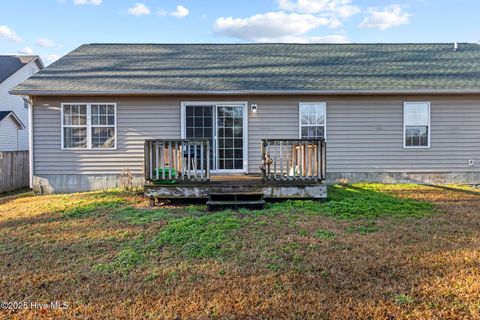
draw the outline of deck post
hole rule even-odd
[[[322,174],[321,172],[322,170],[321,165],[322,161],[321,160],[321,156],[320,152],[321,152],[322,141],[318,141],[316,147],[315,158],[316,156],[316,167],[315,165],[317,175],[316,176],[316,180],[317,182],[323,178],[321,178]]]
[[[197,168],[197,153],[198,143],[194,143],[194,159],[193,164],[194,176],[194,180],[196,180],[198,179]]]
[[[181,150],[180,148],[181,156],[181,174],[182,180],[185,180],[185,150],[184,141],[181,141]]]
[[[324,141],[321,142],[322,146],[322,155],[323,161],[321,161],[322,167],[322,180],[326,180],[326,168],[327,162],[326,147],[326,142]]]
[[[156,153],[155,160],[155,169],[154,169],[156,173],[156,180],[159,180],[159,146],[158,142],[155,142],[155,155]]]
[[[274,147],[274,155],[273,159],[274,171],[274,180],[277,180],[277,142],[275,141],[273,141]]]
[[[309,179],[310,177],[310,161],[309,157],[310,155],[309,151],[310,143],[311,142],[307,141],[305,143],[304,141],[305,147],[305,175],[306,179]]]
[[[210,142],[208,139],[206,142],[206,178],[208,182],[210,179]]]
[[[191,144],[189,140],[187,143],[187,178],[190,179],[191,175],[191,153],[190,155],[191,148]]]
[[[160,166],[162,169],[162,179],[165,180],[165,153],[166,149],[165,146],[166,146],[165,142],[161,142],[160,144],[161,148],[160,157]]]
[[[204,181],[204,148],[205,147],[204,142],[201,142],[200,147],[200,166],[201,180]]]
[[[280,157],[280,180],[284,180],[283,165],[283,141],[279,141],[279,145],[280,151],[279,155]]]
[[[145,180],[149,180],[148,169],[148,164],[147,166],[148,160],[148,141],[145,141],[144,144],[144,176]]]
[[[266,140],[262,139],[261,142],[261,149],[260,147],[262,160],[261,168],[261,172],[262,182],[265,183],[266,179],[266,177],[267,167],[265,162],[266,150],[265,148]]]
[[[149,164],[150,162],[149,171],[149,176],[152,181],[153,179],[153,169],[153,144],[154,143],[150,142],[149,147]]]

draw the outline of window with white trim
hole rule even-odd
[[[300,138],[305,139],[325,139],[326,109],[326,103],[322,102],[316,103],[309,102],[307,103],[299,103],[300,131]]]
[[[62,104],[62,125],[63,149],[116,149],[116,104],[101,104],[79,103],[77,104]]]
[[[430,145],[430,103],[426,102],[404,102],[404,148],[428,148]]]

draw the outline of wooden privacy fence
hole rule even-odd
[[[188,181],[208,181],[210,178],[210,144],[208,140],[145,140],[145,178],[149,181],[175,181],[179,180]]]
[[[0,151],[0,193],[5,192],[12,191],[17,189],[24,188],[29,186],[29,151],[5,151],[7,152]]]
[[[320,181],[325,180],[326,172],[326,142],[322,139],[262,139],[262,177],[264,181],[309,180]]]

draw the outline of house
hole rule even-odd
[[[24,123],[20,120],[14,111],[0,111],[0,151],[12,151],[21,150],[21,142],[20,136],[23,131],[25,127]],[[27,139],[28,142],[28,136]]]
[[[34,187],[37,192],[69,192],[118,186],[122,183],[142,184],[149,180],[149,194],[159,196],[204,197],[214,192],[199,187],[215,180],[218,188],[222,182],[234,191],[243,184],[235,181],[241,177],[262,177],[263,193],[272,197],[300,193],[302,197],[316,197],[325,180],[401,182],[480,183],[480,45],[470,43],[440,44],[91,44],[83,45],[13,89],[12,93],[29,96],[32,102],[33,125],[29,128],[33,139],[33,171]],[[178,179],[186,182],[175,185]]]
[[[29,150],[28,133],[28,101],[21,96],[11,95],[8,91],[45,67],[38,56],[28,56],[0,55],[0,151],[8,151]]]

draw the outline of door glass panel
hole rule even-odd
[[[218,169],[223,170],[227,170],[234,169],[239,170],[243,169],[243,106],[218,106],[217,111],[218,149]]]
[[[210,139],[210,168],[214,169],[213,165],[214,163],[214,147],[213,126],[214,122],[213,117],[213,110],[214,106],[186,106],[186,139]],[[200,155],[200,150],[197,150],[197,154]],[[197,163],[197,167],[200,168],[200,163]],[[190,153],[193,154],[194,150],[190,150]]]

